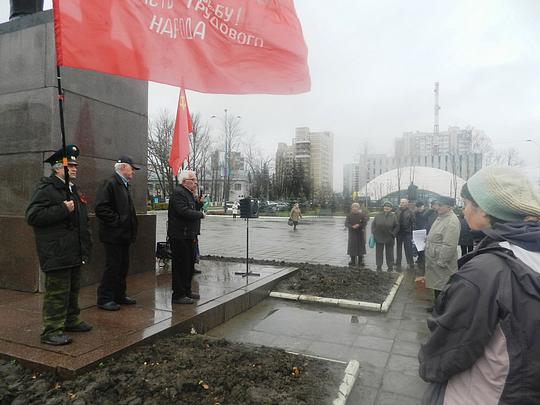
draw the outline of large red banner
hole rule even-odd
[[[177,176],[179,171],[183,166],[185,161],[189,159],[190,146],[189,141],[189,134],[193,131],[192,127],[192,123],[187,102],[187,98],[184,90],[182,87],[180,91],[173,137],[169,159],[169,165],[172,169],[174,176]]]
[[[179,86],[201,92],[237,94],[257,93],[276,94],[291,94],[309,91],[310,83],[306,48],[300,23],[295,12],[293,0],[54,0],[54,6],[57,59],[59,65]]]

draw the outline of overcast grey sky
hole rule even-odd
[[[315,131],[329,130],[335,134],[334,188],[341,192],[343,164],[353,161],[367,140],[371,152],[393,153],[393,139],[406,131],[431,131],[433,127],[433,88],[435,80],[440,82],[440,127],[443,131],[449,126],[473,126],[485,131],[497,148],[517,147],[532,172],[540,173],[540,148],[524,139],[532,138],[540,144],[540,0],[341,0],[333,2],[318,0],[295,0],[297,12],[302,24],[308,49],[313,90],[306,94],[289,96],[251,95],[211,95],[187,91],[190,110],[201,114],[204,123],[211,114],[222,115],[224,108],[242,117],[242,129],[269,155],[274,155],[278,142],[291,142],[295,127],[306,126]],[[149,116],[154,118],[163,107],[175,112],[178,94],[178,88],[152,83],[150,87]],[[8,19],[9,1],[0,0],[0,22]],[[211,131],[217,138],[220,122],[212,119]],[[45,0],[46,9],[51,7],[51,0]]]

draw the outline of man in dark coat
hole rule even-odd
[[[430,209],[425,212],[426,224],[426,236],[429,232],[431,227],[437,218],[438,216],[438,212],[437,210],[439,205],[437,201],[438,200],[432,200],[430,204]]]
[[[104,246],[106,258],[105,268],[102,279],[97,291],[97,304],[99,308],[111,311],[119,310],[121,305],[131,305],[136,304],[136,300],[126,295],[126,278],[129,268],[129,245],[135,242],[137,234],[137,219],[135,209],[131,195],[129,182],[132,180],[135,170],[139,170],[130,156],[121,156],[115,163],[115,173],[103,183],[98,190],[96,198],[95,213],[99,221],[99,237]]]
[[[412,233],[414,229],[414,215],[408,206],[409,201],[404,198],[400,200],[398,214],[399,230],[397,235],[396,270],[401,273],[402,249],[404,249],[407,263],[408,265],[408,270],[414,269],[414,265],[412,247]]]
[[[473,233],[471,229],[465,219],[463,212],[458,216],[460,223],[459,243],[461,250],[461,256],[465,256],[468,253],[472,252],[474,247],[474,240]]]
[[[78,298],[80,287],[80,266],[88,261],[91,248],[91,237],[88,226],[88,216],[85,198],[71,181],[77,178],[77,158],[80,150],[73,144],[66,147],[68,161],[69,193],[66,189],[64,171],[62,161],[64,154],[62,149],[56,152],[44,162],[52,164],[52,173],[50,177],[43,177],[35,188],[26,212],[27,223],[34,228],[37,251],[41,269],[45,274],[45,293],[43,303],[43,330],[41,336],[41,343],[53,345],[65,345],[73,340],[63,332],[68,331],[87,332],[93,327],[79,318],[80,310],[78,304]]]
[[[385,252],[387,266],[389,271],[393,271],[394,261],[394,242],[399,229],[399,224],[395,213],[391,212],[393,206],[391,202],[385,201],[383,204],[383,211],[377,214],[372,221],[371,230],[376,242],[376,261],[377,271],[381,271],[383,262],[383,252]]]
[[[427,228],[427,219],[425,214],[424,204],[421,200],[416,203],[415,217],[414,230],[423,230]],[[422,251],[418,251],[417,265],[421,269],[423,269],[425,265],[425,253],[423,249]]]
[[[168,215],[168,232],[172,253],[172,304],[192,304],[201,296],[197,293],[192,291],[191,283],[194,272],[194,266],[197,238],[200,232],[200,220],[206,216],[200,211],[200,207],[196,200],[194,195],[196,188],[197,181],[195,172],[189,170],[181,171],[179,178],[181,185],[175,189],[169,200]]]

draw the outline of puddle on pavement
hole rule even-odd
[[[280,310],[278,309],[274,309],[270,311],[264,316],[263,320],[264,319],[266,319],[267,318],[276,312]]]

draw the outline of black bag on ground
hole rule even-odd
[[[165,241],[167,242],[157,242],[156,254],[156,258],[164,260],[168,259],[172,259],[172,252],[169,241]]]

